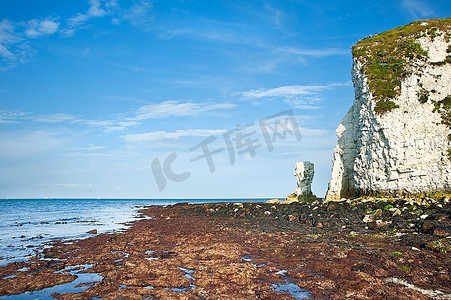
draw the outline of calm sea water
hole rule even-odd
[[[169,205],[184,202],[196,203],[264,201],[269,199],[216,199],[212,200],[204,199],[180,199],[174,200],[144,199],[12,199],[0,200],[0,266],[15,261],[21,261],[40,252],[44,246],[54,240],[67,240],[85,238],[89,236],[88,231],[97,229],[98,233],[118,231],[128,228],[125,224],[143,217],[139,212],[144,206],[153,205]]]

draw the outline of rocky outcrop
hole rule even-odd
[[[369,195],[412,195],[426,193],[451,193],[451,120],[451,19],[416,22],[361,41],[353,49],[354,60],[352,74],[355,91],[355,101],[336,131],[338,142],[334,150],[332,172],[332,178],[329,183],[326,200],[332,200]]]
[[[296,176],[297,180],[297,187],[294,193],[298,196],[312,196],[311,184],[313,180],[314,174],[314,164],[308,160],[303,162],[297,162],[295,166],[294,176]]]

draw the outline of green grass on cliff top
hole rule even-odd
[[[362,70],[368,79],[369,88],[373,95],[373,98],[376,103],[375,108],[376,113],[381,114],[398,107],[394,99],[400,95],[401,81],[411,74],[414,66],[420,61],[428,62],[428,54],[416,40],[423,36],[428,36],[432,40],[437,37],[444,34],[445,39],[449,41],[451,37],[451,18],[445,19],[437,19],[417,21],[404,26],[393,29],[380,34],[362,39],[351,49],[354,57],[363,63]],[[439,62],[438,64],[451,63],[451,53],[444,62]]]

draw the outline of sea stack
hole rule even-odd
[[[379,196],[383,195],[400,196],[445,193],[451,193],[451,18],[415,22],[359,41],[353,48],[353,59],[352,78],[355,90],[355,98],[354,103],[336,130],[338,141],[333,153],[332,179],[329,183],[326,200],[337,200],[365,196]]]
[[[295,175],[297,179],[297,187],[294,192],[297,197],[308,197],[312,196],[311,184],[313,180],[314,174],[314,164],[308,160],[303,162],[297,162],[295,165],[294,177]]]

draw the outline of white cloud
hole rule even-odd
[[[0,111],[0,124],[9,124],[18,123],[18,119],[23,117],[24,115],[25,117],[25,113],[21,112],[21,113],[12,112],[4,111]]]
[[[28,58],[34,54],[34,52],[19,34],[15,32],[15,27],[11,21],[5,19],[0,22],[0,70],[4,71],[20,63],[26,62]]]
[[[205,102],[201,103],[187,102],[182,102],[170,100],[157,104],[145,105],[137,110],[136,115],[132,120],[136,120],[138,121],[150,119],[156,119],[165,118],[173,116],[175,117],[188,116],[196,116],[202,113],[208,112],[216,110],[230,109],[236,106],[235,104],[227,103],[217,103]]]
[[[290,97],[300,95],[312,95],[324,90],[330,89],[334,87],[341,86],[349,86],[351,82],[345,82],[343,83],[334,83],[326,85],[298,85],[282,86],[270,89],[255,89],[244,92],[238,93],[245,99],[252,99],[268,97]]]
[[[195,137],[217,135],[226,132],[226,130],[197,129],[190,130],[178,130],[174,132],[157,131],[153,132],[144,133],[136,134],[129,134],[121,137],[128,142],[144,142],[161,140],[168,139],[178,139],[184,137]]]
[[[433,16],[435,13],[433,9],[427,4],[423,1],[419,0],[403,0],[402,3],[402,8],[405,10],[414,17],[417,18],[421,18]]]
[[[93,187],[93,184],[83,184],[65,183],[51,183],[52,188],[53,187],[64,188],[89,188]]]
[[[88,158],[96,158],[111,157],[112,155],[107,153],[95,152],[69,152],[61,155],[62,157],[69,158],[77,158],[81,159]]]
[[[302,56],[306,56],[321,57],[339,55],[350,55],[350,50],[346,49],[339,49],[335,48],[325,49],[303,49],[288,47],[281,47],[283,48],[278,48],[277,51],[280,52],[288,54],[292,54]]]
[[[310,86],[292,85],[290,86],[283,86],[275,88],[269,89],[255,89],[241,93],[242,96],[247,99],[257,98],[270,97],[283,97],[297,95],[305,95],[312,94],[315,92],[323,90],[327,87],[323,86]]]
[[[6,58],[10,60],[14,60],[15,59],[15,55],[10,52],[6,47],[0,44],[0,56]]]
[[[133,24],[133,25],[137,25],[146,22],[149,18],[149,13],[153,6],[152,5],[150,1],[141,1],[136,3],[135,3],[127,10],[122,13],[122,19],[126,20]],[[117,23],[119,21],[117,20],[113,22]]]
[[[126,9],[121,9],[116,0],[89,0],[89,9],[84,13],[79,13],[68,19],[67,20],[68,27],[61,31],[67,36],[71,36],[78,30],[88,25],[87,23],[92,19],[97,18],[101,18],[115,14],[115,16],[111,18],[111,23],[118,25],[122,19],[136,25],[143,23],[149,19],[149,13],[152,7],[152,2],[143,0],[134,2],[130,8]]]
[[[319,103],[323,100],[319,97],[314,95],[312,96],[291,96],[284,99],[284,102],[288,104],[293,108],[304,109],[318,109],[320,108]]]
[[[161,119],[171,117],[184,117],[197,116],[201,114],[220,110],[231,109],[237,105],[230,103],[224,103],[200,102],[202,103],[174,101],[170,100],[161,103],[142,106],[132,113],[120,114],[107,119],[86,119],[65,113],[58,113],[43,115],[36,115],[32,113],[0,111],[0,124],[17,123],[27,120],[39,123],[61,123],[66,122],[70,124],[75,124],[92,127],[100,128],[107,131],[119,131],[140,125],[143,121],[151,119]]]
[[[56,150],[60,148],[63,144],[63,139],[57,136],[55,132],[51,132],[39,130],[35,131],[23,133],[21,132],[0,133],[0,160],[7,161],[11,159],[20,159],[28,157],[37,157]]]
[[[16,30],[16,26],[9,20],[5,19],[0,22],[0,71],[5,71],[22,63],[26,63],[30,57],[34,55],[35,51],[23,37]],[[44,27],[46,28],[41,30],[49,30],[49,27]]]
[[[56,114],[42,115],[35,115],[30,117],[30,119],[36,122],[41,123],[59,123],[67,121],[75,121],[76,117],[72,115],[64,113],[54,113]]]
[[[102,17],[106,15],[106,11],[101,6],[101,1],[99,0],[89,0],[90,7],[89,8],[87,15],[93,17]]]
[[[299,127],[300,130],[302,135],[305,136],[323,136],[328,134],[328,132],[327,130],[319,129],[313,129],[305,127]]]
[[[35,38],[43,36],[48,36],[53,34],[56,33],[60,25],[61,24],[55,20],[57,19],[48,17],[47,19],[41,20],[34,19],[27,22],[27,27],[25,30],[25,35],[28,37]]]
[[[71,36],[91,19],[96,18],[100,18],[110,14],[113,9],[117,7],[117,2],[114,0],[107,1],[103,0],[89,0],[89,7],[86,13],[80,13],[68,19],[67,22],[69,27],[63,30],[62,29],[62,33],[68,36]]]

